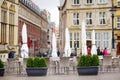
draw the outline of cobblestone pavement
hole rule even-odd
[[[78,76],[77,73],[73,74],[74,73],[67,75],[58,75],[48,74],[47,76],[39,77],[29,77],[26,75],[22,75],[24,74],[20,75],[16,74],[18,75],[14,74],[4,75],[4,77],[0,77],[0,80],[120,80],[120,72],[108,72],[104,73],[99,73],[98,75],[94,76]]]

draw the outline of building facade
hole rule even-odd
[[[0,0],[0,50],[9,50],[13,49],[17,51],[18,47],[18,35],[16,35],[18,32],[18,0]]]
[[[48,18],[48,12],[45,10],[41,10],[37,5],[32,2],[32,0],[0,0],[0,51],[3,50],[9,50],[14,49],[16,51],[15,55],[19,55],[20,54],[20,50],[22,45],[22,38],[21,33],[24,22],[25,23],[27,27],[27,35],[29,51],[29,56],[34,56],[38,54],[40,52],[44,53],[47,49],[47,44],[48,46],[47,39],[47,33],[49,25]]]
[[[96,47],[101,47],[102,49],[107,48],[107,49],[110,55],[111,54],[112,44],[112,21],[111,14],[110,10],[112,5],[112,1],[110,0],[64,0],[64,3],[59,7],[60,17],[60,30],[59,28],[60,36],[60,42],[61,50],[64,50],[65,36],[63,33],[65,33],[65,28],[68,27],[70,32],[70,45],[72,52],[75,52],[75,42],[77,46],[77,53],[79,56],[82,51],[81,46],[82,48],[81,34],[82,22],[85,21],[86,25],[86,35],[87,41],[86,39],[87,47],[92,47],[92,31],[94,28],[95,32],[95,43]],[[116,45],[116,42],[115,43]],[[115,47],[116,49],[116,46]]]
[[[24,22],[27,26],[28,42],[29,51],[30,51],[29,55],[32,56],[34,56],[38,54],[39,52],[44,53],[47,49],[47,32],[49,25],[49,23],[47,17],[47,11],[45,10],[40,10],[40,8],[30,0],[19,0],[19,12],[18,19],[19,23],[17,24],[19,24],[18,29],[19,29],[18,33],[19,37],[19,42],[17,43],[21,44],[21,32],[23,24]]]
[[[115,36],[116,47],[116,51],[117,55],[120,55],[120,0],[113,0],[113,5],[116,11],[114,13],[114,36],[115,34],[114,38]]]

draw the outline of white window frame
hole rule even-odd
[[[79,13],[77,12],[75,13],[73,13],[73,25],[79,25],[80,24],[79,17]]]
[[[120,7],[120,0],[117,0],[117,6]]]
[[[106,2],[106,0],[98,0],[98,3],[101,4],[105,4]]]
[[[118,17],[117,18],[117,23],[116,21],[117,27],[117,29],[120,29],[120,16]]]
[[[106,24],[106,13],[104,12],[99,12],[99,24],[102,25]]]
[[[109,33],[107,32],[102,33],[105,35],[103,35],[104,37],[103,41],[104,39],[104,48],[108,48],[109,46]]]
[[[101,36],[100,32],[96,32],[98,33],[95,33],[95,41],[96,47],[101,47]]]
[[[92,25],[92,12],[87,12],[86,15],[86,25]]]
[[[72,33],[70,33],[70,47],[71,49],[73,45],[72,44]]]
[[[80,0],[72,0],[72,5],[79,5],[80,4]]]
[[[76,41],[77,43],[77,47],[78,49],[80,45],[79,44],[79,40],[80,36],[79,38],[79,32],[75,32],[74,35],[74,45]]]
[[[93,0],[86,0],[86,4],[92,4],[93,2]]]

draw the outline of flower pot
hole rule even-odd
[[[4,76],[4,68],[0,68],[0,76]]]
[[[97,75],[98,73],[98,66],[90,66],[86,67],[79,67],[77,68],[78,74],[79,75]]]
[[[47,74],[47,68],[26,68],[27,75],[30,76],[46,76]]]

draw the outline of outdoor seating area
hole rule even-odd
[[[119,70],[120,72],[120,56],[116,57],[113,57],[110,55],[106,56],[99,56],[100,62],[100,69],[99,70],[103,72],[111,72],[115,71],[116,68],[118,72]]]
[[[45,58],[47,63],[48,69],[48,73],[46,74],[51,75],[69,75],[71,72],[76,73],[77,71],[77,64],[79,57],[55,57],[57,58],[51,57],[47,57]],[[119,55],[118,57],[113,57],[109,55],[110,56],[99,56],[100,63],[99,68],[99,72],[120,72],[120,59]],[[15,58],[11,59],[7,59],[7,62],[4,63],[7,63],[3,65],[5,65],[5,73],[8,74],[8,73],[12,74],[12,73],[16,74],[20,75],[18,74],[22,74],[26,75],[26,69],[25,71],[26,65],[26,59],[21,58],[17,59],[13,59]]]

